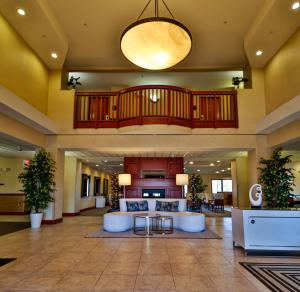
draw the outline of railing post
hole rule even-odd
[[[142,105],[143,99],[142,92],[144,91],[140,90],[139,91],[139,113],[140,121],[140,125],[142,125]]]
[[[171,124],[171,115],[170,117],[171,109],[171,91],[172,90],[168,89],[168,124]]]
[[[119,93],[117,93],[116,100],[116,114],[117,128],[119,128],[119,114],[120,108],[119,97]]]
[[[216,128],[216,96],[215,92],[213,96],[214,102],[213,101],[214,108],[213,112],[214,122],[214,128]]]
[[[194,121],[193,116],[194,110],[193,99],[193,95],[190,91],[189,96],[190,94],[190,125],[192,129],[194,125],[193,124],[193,119]]]

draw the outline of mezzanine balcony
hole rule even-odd
[[[183,88],[171,86],[148,85],[144,86],[131,87],[117,92],[78,92],[75,94],[74,115],[74,128],[116,128],[134,125],[143,125],[156,124],[175,125],[193,128],[238,128],[237,93],[235,90],[222,91],[191,91]]]

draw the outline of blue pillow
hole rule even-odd
[[[179,208],[179,201],[166,202],[162,201],[156,201],[156,205],[155,210],[158,211],[173,212],[177,212],[179,211],[178,206]]]
[[[126,201],[127,208],[127,212],[131,212],[144,211],[149,211],[148,204],[147,200],[142,200],[144,201]]]

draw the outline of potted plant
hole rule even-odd
[[[38,228],[40,227],[43,215],[43,210],[47,208],[49,203],[54,201],[54,199],[51,195],[55,190],[54,174],[55,172],[55,161],[51,158],[50,153],[42,149],[36,153],[33,159],[29,161],[29,163],[25,165],[22,173],[18,177],[19,181],[22,183],[23,187],[22,191],[25,193],[25,204],[27,208],[30,212],[31,228]]]
[[[266,206],[270,208],[288,208],[288,200],[290,193],[293,189],[295,176],[294,176],[292,168],[287,167],[287,164],[291,162],[291,155],[283,156],[281,152],[283,150],[280,148],[276,148],[272,154],[271,159],[265,159],[261,158],[260,163],[265,167],[260,167],[259,169],[261,173],[259,178],[259,182],[263,185],[263,191],[265,196]]]
[[[208,185],[205,185],[201,176],[201,175],[192,174],[189,178],[189,189],[191,201],[191,205],[192,209],[196,209],[199,204],[200,200],[199,195],[200,194],[204,192],[207,186]]]

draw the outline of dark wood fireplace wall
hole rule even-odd
[[[126,187],[126,198],[142,198],[143,190],[150,189],[165,190],[165,198],[182,198],[182,187],[176,185],[176,174],[183,173],[183,158],[156,158],[126,157],[124,160],[124,173],[130,173],[132,178],[131,185]],[[143,172],[151,172],[156,173],[164,173],[164,178],[143,178]]]

